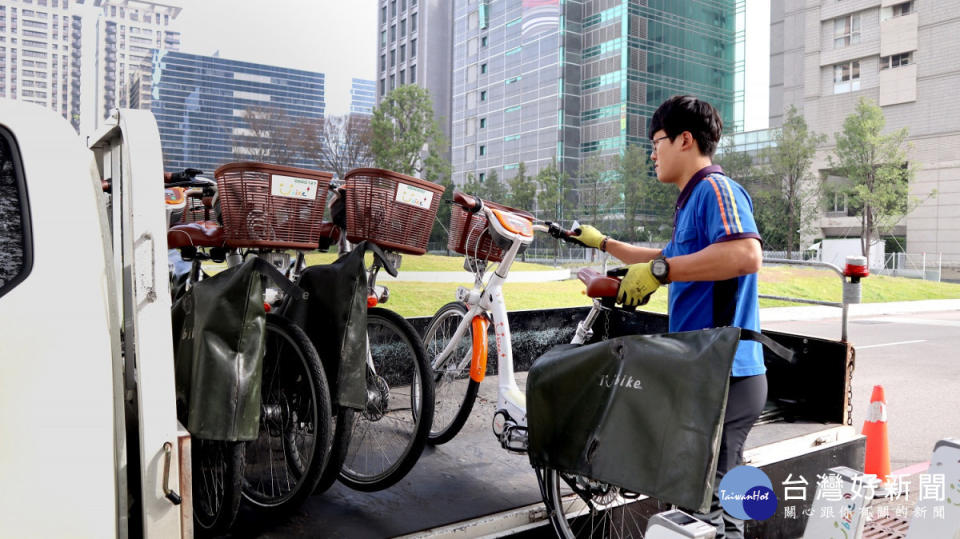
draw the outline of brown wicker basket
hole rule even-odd
[[[425,253],[444,187],[424,180],[383,169],[362,168],[353,170],[345,175],[347,222],[347,239],[352,242],[370,241],[383,248],[402,253],[420,255]]]
[[[215,172],[221,207],[226,242],[229,247],[246,247],[288,249],[316,249],[318,245],[319,231],[323,216],[331,173],[271,164],[252,162],[236,162],[221,166]]]
[[[448,242],[448,249],[473,258],[495,262],[501,262],[506,252],[495,245],[488,231],[488,220],[483,212],[471,213],[458,204],[453,204],[451,213]],[[526,217],[527,212],[519,210],[497,203],[484,200],[483,204],[488,207],[513,212]]]

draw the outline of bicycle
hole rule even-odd
[[[433,414],[433,386],[428,375],[429,366],[419,334],[404,318],[393,311],[377,306],[388,301],[390,290],[375,283],[381,268],[395,276],[404,254],[423,255],[443,189],[438,185],[390,171],[366,168],[352,170],[345,177],[342,185],[331,184],[333,222],[325,223],[321,233],[321,251],[336,243],[341,256],[350,252],[356,242],[367,241],[383,249],[366,268],[367,290],[367,312],[366,403],[362,411],[337,405],[330,462],[318,486],[318,491],[326,490],[337,479],[350,488],[362,491],[378,491],[395,484],[410,471],[422,453]],[[300,255],[292,273],[297,276],[303,271],[304,257]],[[306,328],[313,339],[320,328]]]
[[[435,394],[435,413],[428,440],[432,444],[442,444],[454,438],[469,416],[486,371],[488,328],[492,322],[496,339],[499,389],[492,430],[503,448],[514,453],[527,453],[526,398],[515,380],[510,330],[502,287],[513,261],[533,242],[534,231],[545,232],[556,238],[568,240],[574,233],[549,222],[537,223],[532,214],[454,191],[448,248],[466,256],[464,267],[476,275],[472,291],[460,286],[456,294],[457,300],[440,307],[424,331],[424,341],[434,374]],[[624,537],[642,536],[643,531],[628,502],[634,496],[613,486],[582,477],[562,474],[550,469],[537,469],[536,473],[551,522],[558,534],[566,538],[613,531]],[[601,313],[614,310],[622,269],[613,270],[606,275],[585,267],[577,275],[586,286],[586,294],[593,299],[593,305],[586,318],[578,323],[572,344],[583,344],[593,336],[592,327]],[[485,283],[483,278],[490,262],[500,263]],[[577,496],[566,495],[562,485],[567,485]]]
[[[331,407],[328,384],[314,346],[300,328],[282,317],[267,311],[265,326],[265,345],[262,369],[260,417],[257,439],[250,442],[200,441],[195,445],[194,494],[195,521],[202,532],[219,533],[228,530],[237,514],[240,498],[261,512],[283,512],[302,503],[313,491],[323,471],[329,450]],[[200,198],[204,211],[184,211],[182,221],[168,230],[168,247],[179,250],[184,259],[192,263],[184,285],[188,286],[203,279],[202,260],[225,261],[230,268],[252,255],[264,261],[264,268],[284,267],[290,258],[287,249],[315,249],[315,234],[322,217],[329,174],[259,163],[232,163],[216,169],[216,183],[188,174],[168,177],[167,187],[186,187],[188,197]],[[295,287],[278,270],[266,271],[282,291],[266,289],[278,298]],[[202,213],[204,220],[192,221]]]

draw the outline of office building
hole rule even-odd
[[[781,126],[787,109],[792,105],[802,112],[810,129],[827,135],[827,140],[818,152],[813,168],[832,185],[842,186],[847,180],[831,175],[827,157],[835,148],[834,134],[841,131],[845,117],[853,113],[860,98],[869,98],[881,106],[886,119],[886,133],[905,127],[909,129],[910,156],[920,168],[909,190],[912,196],[926,200],[889,232],[906,238],[906,252],[917,256],[942,254],[944,265],[960,266],[960,164],[956,157],[960,151],[960,102],[956,98],[956,88],[960,86],[960,63],[957,56],[960,45],[960,0],[874,0],[789,2],[776,0],[771,9],[770,126]],[[832,197],[819,226],[823,237],[859,237],[862,224],[843,195]],[[938,195],[927,198],[934,188]]]
[[[376,81],[354,78],[353,77],[351,87],[351,95],[350,114],[370,115],[377,104],[376,95]]]
[[[450,139],[451,99],[451,9],[453,4],[452,0],[378,0],[377,103],[391,90],[400,85],[415,84],[428,90],[432,99],[435,119],[449,143]],[[449,148],[440,148],[439,153],[449,159]]]
[[[452,159],[455,183],[463,183],[469,174],[479,178],[496,170],[501,179],[511,178],[522,161],[531,175],[554,162],[571,177],[576,177],[584,161],[596,155],[608,171],[627,145],[649,145],[647,130],[650,116],[663,100],[674,94],[693,93],[718,107],[728,129],[742,126],[744,0],[706,2],[583,0],[522,0],[488,1],[454,0]]]
[[[117,97],[124,94],[122,90],[123,81],[138,70],[146,57],[149,66],[150,49],[179,48],[179,33],[168,30],[169,24],[179,14],[180,8],[158,2],[127,0],[50,0],[16,1],[0,1],[0,97],[32,102],[59,112],[80,132],[89,133],[99,125],[112,108],[127,105]]]
[[[316,167],[315,155],[309,151],[299,151],[297,144],[306,139],[296,132],[304,123],[323,118],[324,112],[324,74],[306,71],[171,51],[154,51],[150,78],[140,77],[132,87],[136,95],[150,95],[149,108],[156,117],[159,128],[166,170],[180,170],[191,166],[212,173],[219,165],[238,160],[264,161],[309,168]]]

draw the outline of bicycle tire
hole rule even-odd
[[[241,500],[241,486],[244,470],[245,443],[203,439],[191,437],[192,496],[194,520],[197,536],[213,536],[225,533],[230,529],[236,518]]]
[[[422,453],[433,415],[433,384],[428,374],[430,370],[420,337],[409,323],[399,315],[383,308],[369,308],[367,316],[367,333],[370,351],[376,371],[376,378],[368,369],[367,384],[367,405],[364,411],[355,414],[346,456],[340,470],[339,480],[349,488],[366,492],[382,490],[396,483],[410,471]],[[378,455],[384,457],[378,461],[373,458]]]
[[[331,448],[329,457],[320,479],[314,490],[315,495],[325,492],[337,481],[341,468],[346,457],[352,432],[351,427],[354,421],[354,416],[357,412],[354,408],[340,406],[334,418],[335,427],[332,436]]]
[[[550,468],[536,469],[543,499],[551,523],[558,537],[562,539],[580,539],[585,538],[614,539],[640,537],[644,536],[647,518],[636,503],[631,503],[637,496],[623,491],[618,487],[581,476],[562,473]],[[564,495],[562,488],[570,489],[571,493]]]
[[[463,369],[447,368],[454,362],[472,356],[472,339],[470,334],[465,334],[457,348],[447,359],[443,365],[438,365],[432,369],[435,395],[434,417],[428,437],[428,444],[439,445],[450,441],[459,433],[470,415],[479,389],[479,383],[469,377],[470,365],[468,361]],[[430,321],[424,332],[423,342],[430,361],[440,354],[449,341],[460,322],[468,312],[466,307],[460,302],[451,302],[440,308]]]
[[[323,471],[330,449],[330,437],[332,410],[328,384],[316,351],[306,334],[299,327],[279,315],[268,313],[266,320],[266,338],[261,386],[261,414],[258,438],[247,445],[243,490],[244,501],[259,511],[267,513],[281,513],[299,506],[314,490]]]

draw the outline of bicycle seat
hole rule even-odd
[[[592,298],[607,298],[616,297],[618,293],[620,284],[620,280],[613,277],[609,277],[591,268],[581,268],[578,273],[578,279],[586,285],[586,295]]]
[[[197,247],[223,247],[225,243],[224,231],[220,225],[213,221],[201,221],[187,224],[175,225],[168,230],[167,236],[168,248]]]

